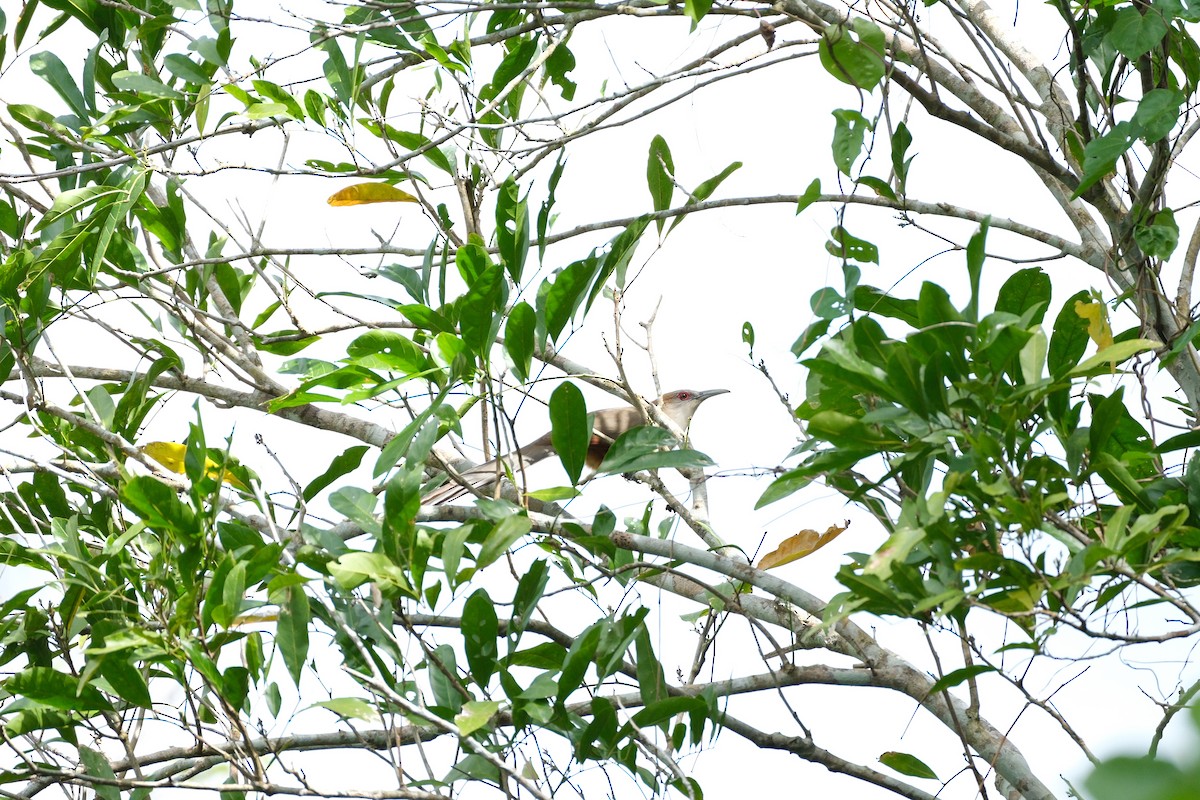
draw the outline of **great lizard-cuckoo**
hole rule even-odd
[[[525,468],[555,454],[551,433],[547,432],[529,444],[498,458],[463,471],[458,477],[426,494],[422,499],[422,504],[439,505],[469,493],[468,486],[478,490],[493,484],[507,473],[518,474]],[[646,423],[641,411],[631,406],[597,410],[593,415],[593,431],[586,457],[586,464],[593,469],[598,468],[615,440],[622,434]],[[681,430],[686,432],[697,409],[705,400],[728,391],[724,389],[703,390],[679,389],[665,394],[653,403]]]

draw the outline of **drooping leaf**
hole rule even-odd
[[[416,197],[387,183],[360,183],[340,190],[329,197],[327,201],[329,205],[337,207],[387,202],[403,202],[412,203],[419,202]]]
[[[839,25],[826,28],[818,45],[818,52],[823,67],[835,78],[864,91],[871,91],[882,79],[886,72],[884,60],[885,40],[883,32],[873,23],[863,17],[855,17],[852,25]]]
[[[279,600],[279,616],[276,632],[276,643],[289,674],[298,687],[301,672],[309,650],[308,626],[310,618],[309,602],[302,585],[291,585],[282,590],[282,596]]]
[[[563,382],[552,394],[549,405],[551,424],[551,436],[554,447],[572,483],[578,484],[585,463],[592,435],[583,395],[573,383]]]
[[[806,529],[785,539],[777,548],[761,558],[757,567],[764,570],[787,564],[805,557],[829,543],[848,528],[849,520],[844,525],[832,525],[823,533],[818,533],[814,530]]]
[[[1090,295],[1086,289],[1067,299],[1056,318],[1051,336],[1047,358],[1047,365],[1052,375],[1060,375],[1076,365],[1086,350],[1089,339],[1088,333],[1089,321],[1075,312],[1077,305],[1086,301]]]
[[[1087,333],[1089,337],[1096,345],[1099,350],[1109,347],[1113,344],[1113,334],[1109,323],[1107,306],[1103,302],[1095,301],[1085,303],[1081,301],[1076,301],[1074,308],[1076,314],[1088,323]]]
[[[467,598],[462,611],[462,631],[467,662],[473,678],[479,687],[486,688],[496,668],[497,654],[498,619],[494,604],[484,588],[479,588]]]
[[[520,301],[510,310],[505,327],[505,349],[512,362],[514,372],[520,381],[529,381],[535,343],[536,321],[536,312],[526,301]]]
[[[674,165],[669,147],[662,135],[656,135],[651,141],[647,165],[647,181],[652,198],[653,210],[658,211],[668,210],[675,189],[674,176]],[[660,218],[655,221],[660,234],[666,221]]]
[[[833,112],[835,119],[835,128],[832,145],[834,162],[840,172],[848,176],[852,175],[851,170],[862,150],[866,132],[871,129],[870,122],[858,111],[851,109],[838,109]]]

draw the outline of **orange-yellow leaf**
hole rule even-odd
[[[350,206],[364,204],[386,202],[417,202],[417,198],[410,194],[385,183],[361,183],[343,189],[329,197],[328,202],[330,206]]]
[[[806,529],[790,537],[780,544],[778,548],[762,557],[758,565],[758,569],[768,569],[792,562],[808,555],[827,544],[847,529],[850,523],[848,519],[844,524],[831,526],[822,535],[811,529]]]
[[[1088,335],[1100,350],[1113,345],[1113,337],[1110,325],[1106,306],[1100,302],[1083,303],[1082,301],[1075,301],[1075,313],[1080,317],[1088,321]]]

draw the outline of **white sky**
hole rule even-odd
[[[788,205],[729,210],[691,217],[653,254],[650,233],[635,263],[648,265],[626,296],[626,330],[634,334],[661,299],[654,337],[664,388],[724,388],[734,390],[701,409],[692,428],[695,445],[716,459],[722,474],[708,484],[715,527],[721,535],[753,552],[765,538],[764,553],[794,531],[852,520],[850,529],[826,549],[779,571],[781,575],[826,599],[840,589],[833,576],[848,551],[874,551],[884,536],[870,517],[817,486],[758,512],[752,509],[768,480],[752,473],[775,466],[795,443],[796,429],[748,358],[740,333],[747,320],[757,331],[756,354],[795,403],[803,397],[802,373],[787,349],[812,318],[808,297],[826,284],[841,288],[840,265],[823,250],[834,210],[813,206],[798,218]],[[737,159],[746,164],[718,190],[717,197],[800,193],[817,176],[829,192],[837,185],[829,155],[833,108],[855,106],[855,92],[826,75],[814,57],[718,84],[648,118],[575,144],[559,192],[559,230],[599,219],[629,216],[650,209],[644,171],[650,137],[662,133],[672,147],[678,180],[692,187]],[[265,218],[263,244],[281,247],[365,246],[381,235],[401,245],[423,247],[432,231],[413,206],[331,209],[324,198],[348,182],[297,176],[280,180],[234,169],[188,184],[227,219],[236,206],[256,225]],[[1166,646],[1087,663],[1049,662],[1035,669],[1029,686],[1037,694],[1087,670],[1055,697],[1055,703],[1100,753],[1144,745],[1158,719],[1155,700],[1172,692],[1189,649]],[[908,121],[914,136],[911,196],[953,202],[1071,233],[1034,176],[1015,161],[917,113]],[[823,747],[868,765],[889,749],[914,753],[945,778],[963,763],[949,734],[906,699],[879,690],[815,687],[789,688],[787,696]],[[745,18],[716,21],[692,38],[686,22],[618,19],[597,28],[583,27],[574,39],[580,99],[612,86],[693,58],[698,50],[753,25]],[[704,754],[685,761],[713,799],[790,785],[815,798],[847,790],[846,780],[785,755],[756,752],[728,733]],[[925,261],[943,247],[931,237],[897,227],[890,214],[851,208],[847,228],[881,245],[882,265],[863,268],[863,281],[912,297],[923,280],[936,280],[965,303],[964,255],[956,252]],[[1017,694],[984,676],[984,715],[1003,730],[1019,715],[1012,737],[1046,785],[1065,797],[1059,773],[1077,782],[1086,762],[1042,712],[1022,709]],[[260,431],[303,483],[323,471],[325,459],[350,443],[296,436],[290,424],[241,414],[232,449],[269,482],[283,479],[252,442]],[[400,296],[400,287],[358,280],[356,269],[378,266],[378,259],[297,258],[291,265],[296,276],[313,290],[348,287]],[[206,143],[199,152],[205,164],[276,163],[282,136],[270,130]],[[611,375],[602,333],[611,340],[611,308],[600,303],[562,352]],[[1056,289],[1049,320],[1067,296],[1084,287],[1106,288],[1103,277],[1077,264],[1048,264]],[[603,503],[637,514],[647,492],[607,477],[573,508]],[[876,621],[880,641],[923,667],[932,668],[926,646],[910,627]],[[55,104],[42,86],[12,67],[0,80],[0,101]],[[300,166],[306,158],[342,159],[332,141],[318,134],[294,134],[286,163]],[[742,660],[750,640],[733,631],[733,640],[718,645],[714,678],[762,669]],[[191,400],[182,398],[152,421],[146,440],[183,437]],[[67,360],[102,362],[112,357],[83,335],[71,342],[58,333],[53,343]],[[753,721],[783,720],[773,696],[736,700],[732,712]],[[691,641],[657,641],[669,679],[691,660]],[[560,266],[616,233],[612,231],[551,250],[546,266]],[[684,608],[643,588],[642,598],[666,623]],[[981,619],[973,632],[981,642],[1011,641],[1019,635]],[[530,405],[518,423],[523,436],[538,436],[546,425],[539,409]],[[653,388],[644,360],[632,355],[628,361],[634,385],[649,395]],[[988,249],[1015,255],[1038,254],[995,231]],[[253,40],[255,56],[291,52],[273,33]],[[224,435],[227,415],[205,409],[210,447]],[[985,291],[997,289],[1012,268],[993,260],[985,274]],[[931,225],[964,243],[973,227],[940,219]],[[52,44],[74,71],[66,30]],[[584,387],[591,408],[613,404],[609,397]],[[1022,5],[1023,32],[1045,10]],[[969,778],[959,778],[945,796],[969,796]],[[429,71],[414,73],[411,95],[424,91]],[[854,798],[886,795],[861,784],[851,788]],[[454,211],[453,190],[433,190]],[[12,150],[0,153],[4,169],[15,169]],[[391,106],[402,107],[405,87],[398,86]],[[794,26],[780,30],[781,41],[801,34]],[[952,658],[954,643],[947,638],[940,646]],[[298,71],[312,66],[308,57],[296,60]],[[538,182],[532,196],[540,202],[545,186]],[[1065,638],[1064,652],[1082,647]]]

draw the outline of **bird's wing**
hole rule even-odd
[[[420,502],[424,505],[441,505],[468,494],[472,489],[479,490],[494,484],[498,476],[502,478],[508,474],[519,475],[525,468],[554,454],[554,449],[548,433],[529,444],[500,458],[489,461],[461,472],[456,479],[452,477],[444,484],[425,494]]]

